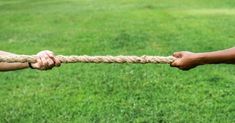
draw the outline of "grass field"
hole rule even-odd
[[[199,123],[235,123],[235,65],[207,65],[185,72],[172,68],[167,65],[160,65],[148,64],[144,65],[128,64],[66,64],[59,68],[44,72],[27,69],[29,70],[0,73],[0,122],[14,123],[18,122],[25,123],[30,122],[34,123],[51,122],[59,123],[72,122],[84,123],[89,122],[131,122],[188,123],[192,122]],[[203,52],[233,47],[235,43],[235,1],[231,0],[0,0],[0,49],[21,54],[34,54],[41,50],[48,49],[60,54],[69,55],[153,55],[170,55],[176,51],[187,50],[195,52]]]

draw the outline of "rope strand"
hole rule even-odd
[[[160,64],[158,63],[168,64],[172,63],[176,58],[172,56],[166,56],[168,57],[160,56],[86,56],[88,55],[79,56],[73,55],[75,56],[69,56],[57,55],[59,56],[54,56],[58,59],[63,63],[139,63],[144,64],[149,63]],[[27,62],[29,63],[33,63],[37,62],[37,56],[33,55],[11,55],[7,56],[0,56],[0,62],[14,63],[17,62],[23,63]]]

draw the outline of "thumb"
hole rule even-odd
[[[177,59],[169,65],[172,67],[180,67],[181,61],[179,58]]]
[[[40,69],[42,65],[42,63],[40,57],[37,57],[37,62],[33,63],[31,63],[31,66],[35,69]]]

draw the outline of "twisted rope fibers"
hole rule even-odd
[[[165,64],[169,64],[173,62],[176,58],[172,56],[132,56],[90,56],[84,55],[80,56],[74,55],[70,56],[58,55],[54,57],[58,58],[62,63],[138,63],[142,64],[151,63],[158,64],[160,63]],[[29,62],[27,63],[33,63],[37,62],[37,56],[33,55],[17,55],[1,56],[0,54],[0,62],[14,63],[18,62],[23,63]]]

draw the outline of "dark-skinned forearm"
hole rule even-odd
[[[235,48],[231,48],[229,49],[218,51],[213,52],[199,53],[196,54],[200,62],[198,63],[201,64],[219,64],[223,63],[228,64],[235,64]]]

